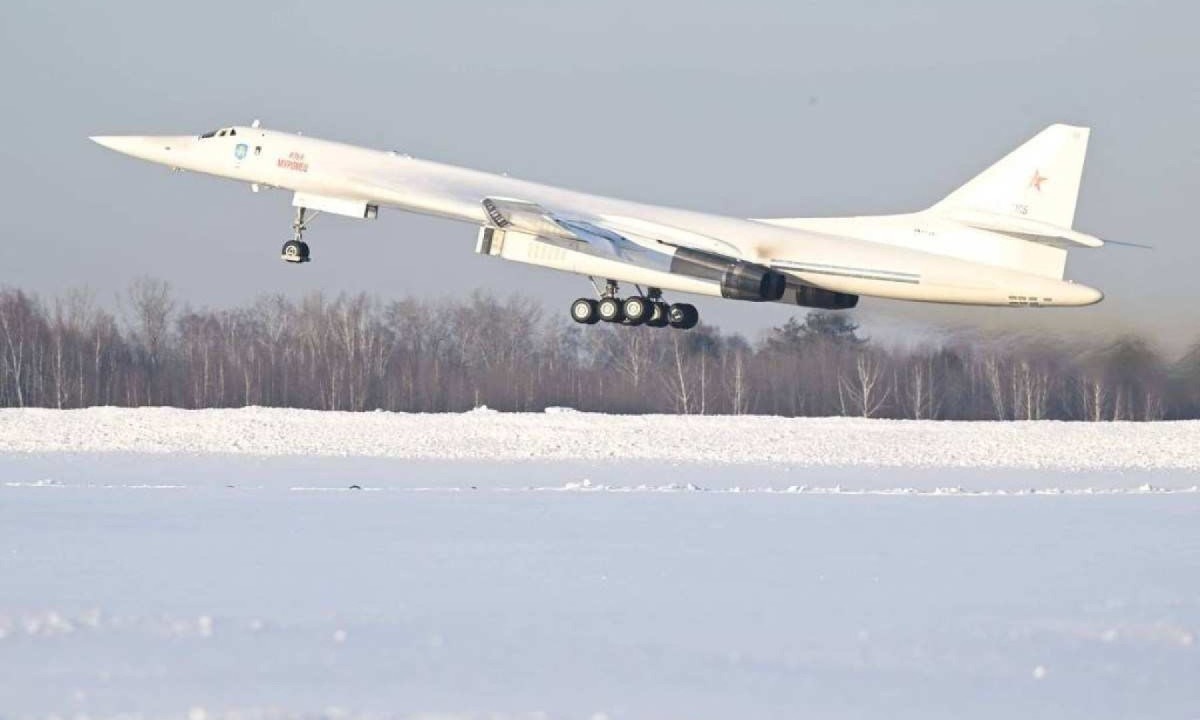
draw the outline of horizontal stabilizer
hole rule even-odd
[[[943,216],[968,226],[987,231],[1002,233],[1025,240],[1067,249],[1078,247],[1096,248],[1105,245],[1104,241],[1094,236],[1063,227],[1025,217],[1002,215],[977,210],[964,209],[942,214]]]

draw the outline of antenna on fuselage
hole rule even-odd
[[[261,124],[260,120],[256,118],[257,119],[254,119],[251,125],[252,128],[256,129],[260,128]]]

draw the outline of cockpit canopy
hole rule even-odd
[[[232,137],[237,135],[236,129],[232,128],[222,128],[222,129],[210,131],[199,136],[199,139],[205,139],[215,137],[224,137],[228,136]]]

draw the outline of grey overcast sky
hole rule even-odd
[[[185,302],[221,308],[265,292],[366,291],[390,297],[468,293],[477,288],[534,295],[557,313],[588,287],[582,278],[472,255],[475,231],[467,226],[387,211],[374,223],[322,217],[309,233],[316,262],[297,268],[278,261],[279,245],[289,236],[290,199],[281,192],[252,195],[244,185],[195,175],[176,175],[88,143],[91,134],[195,132],[261,117],[263,124],[616,196],[742,216],[787,216],[885,213],[926,207],[1046,125],[1060,121],[1094,128],[1075,226],[1104,238],[1153,244],[1153,252],[1114,247],[1072,253],[1067,276],[1104,289],[1106,302],[1084,310],[965,309],[865,299],[857,316],[870,331],[902,336],[977,324],[1091,338],[1138,329],[1172,351],[1200,337],[1200,241],[1195,225],[1200,197],[1200,4],[1190,2],[1067,0],[963,2],[745,0],[723,4],[690,0],[570,2],[159,2],[38,2],[6,0],[0,32],[0,193],[0,283],[49,295],[87,284],[106,302],[140,274],[166,278]],[[785,320],[794,308],[702,300],[703,318],[749,334]]]

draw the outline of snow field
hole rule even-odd
[[[1192,494],[949,497],[708,492],[323,490],[293,467],[284,481],[259,483],[264,469],[245,458],[227,458],[222,479],[234,485],[126,486],[118,476],[95,485],[0,486],[0,702],[4,718],[330,718],[721,718],[736,717],[1063,718],[1186,717],[1200,702],[1200,530],[1200,496]],[[102,460],[92,461],[93,476],[108,474]]]
[[[265,408],[191,411],[166,408],[94,408],[65,411],[34,409],[0,410],[0,453],[87,452],[242,454],[262,456],[361,457],[480,461],[648,461],[657,463],[776,464],[816,467],[981,468],[1063,471],[1160,470],[1200,472],[1200,422],[1144,423],[987,423],[867,420],[863,419],[702,416],[608,416],[561,410],[527,414],[507,414],[481,410],[460,414],[335,413]]]
[[[1200,423],[1090,425],[885,422],[831,419],[616,417],[577,413],[428,415],[319,413],[255,408],[221,411],[96,408],[82,411],[0,410],[0,718],[122,720],[646,719],[673,718],[1067,718],[1190,717],[1200,699],[1200,495],[1196,451]]]

